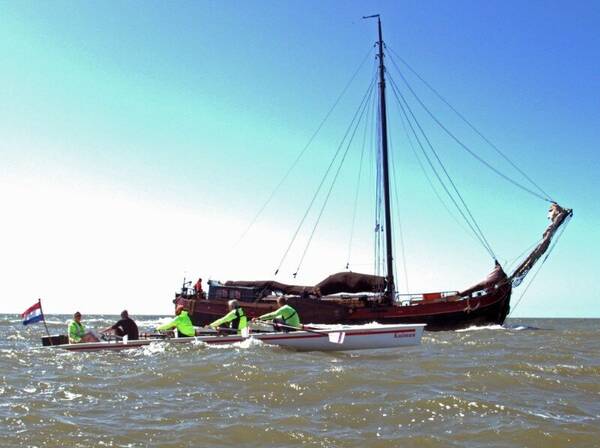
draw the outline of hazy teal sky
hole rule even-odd
[[[375,21],[360,20],[362,15],[382,14],[385,41],[561,204],[575,209],[575,217],[513,315],[517,316],[600,317],[600,289],[597,284],[599,238],[600,44],[600,3],[580,1],[455,1],[333,1],[55,2],[0,1],[0,198],[3,210],[0,226],[1,312],[20,312],[41,296],[48,312],[119,312],[125,305],[133,313],[170,313],[172,295],[184,276],[222,279],[271,277],[304,210],[369,81],[373,64],[372,56],[309,151],[257,223],[237,247],[232,246],[321,121],[376,39]],[[399,286],[402,291],[458,290],[478,281],[493,267],[490,257],[446,213],[428,187],[399,128],[392,101],[390,105],[393,147],[408,269],[408,285],[399,271]],[[502,263],[507,264],[538,239],[546,226],[546,203],[522,193],[476,164],[430,124],[432,137]],[[347,258],[354,189],[360,153],[351,153],[297,281],[311,283],[345,267]],[[352,266],[359,271],[371,270],[372,214],[366,191],[361,196]],[[277,279],[290,283],[306,237],[292,253]],[[509,171],[496,155],[469,134],[465,138],[489,160]],[[514,307],[524,287],[514,290]],[[434,111],[448,114],[438,103]],[[388,66],[398,84],[401,78]],[[450,115],[449,124],[460,126]]]

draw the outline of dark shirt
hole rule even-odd
[[[139,339],[138,327],[134,321],[130,318],[126,318],[120,320],[110,328],[115,329],[117,336],[123,336],[127,335],[129,340],[135,340]]]

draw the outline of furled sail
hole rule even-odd
[[[541,241],[530,254],[515,270],[510,277],[513,287],[519,286],[525,277],[539,259],[546,253],[555,234],[568,218],[572,217],[573,213],[572,209],[567,209],[560,207],[556,202],[551,204],[548,214],[548,218],[552,221],[545,230]]]
[[[226,286],[247,287],[257,288],[267,292],[279,292],[285,294],[304,296],[318,296],[329,295],[339,293],[350,293],[367,292],[380,293],[385,291],[386,281],[385,277],[373,275],[350,272],[340,272],[329,276],[314,286],[310,286],[290,285],[270,280],[262,281],[229,281],[225,283]]]
[[[315,286],[320,295],[327,295],[345,292],[346,293],[355,293],[364,292],[381,293],[385,291],[386,283],[386,277],[350,272],[341,272],[329,276]]]
[[[476,292],[488,289],[498,285],[506,284],[507,275],[506,274],[499,263],[496,260],[494,269],[492,270],[484,280],[478,283],[459,293],[461,297],[466,297]]]
[[[271,280],[260,280],[258,281],[229,281],[225,282],[225,286],[255,288],[262,291],[259,295],[262,296],[268,295],[273,292],[293,295],[306,296],[315,295],[314,287],[310,286],[290,285]]]

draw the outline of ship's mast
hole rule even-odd
[[[394,300],[395,286],[393,268],[392,226],[391,221],[390,192],[388,152],[387,123],[387,117],[385,91],[385,73],[383,47],[382,30],[380,18],[378,16],[379,50],[379,76],[380,80],[379,84],[380,94],[381,122],[381,133],[383,176],[385,219],[386,255],[387,265],[387,280],[386,297],[390,302]]]
[[[363,18],[378,18],[378,34],[379,38],[378,42],[379,52],[379,83],[380,103],[382,160],[385,218],[385,223],[384,227],[386,242],[386,263],[387,271],[386,279],[387,285],[385,295],[389,302],[394,301],[395,287],[393,268],[393,257],[392,234],[390,196],[390,192],[388,152],[387,121],[387,116],[385,90],[385,73],[382,31],[381,21],[379,15],[374,15]]]

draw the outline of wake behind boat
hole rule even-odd
[[[154,335],[131,341],[118,340],[70,344],[67,339],[53,336],[52,340],[43,337],[44,344],[49,348],[71,351],[115,351],[138,348],[154,344],[177,344],[204,343],[210,345],[222,345],[238,343],[253,339],[269,345],[275,345],[299,351],[340,351],[391,348],[420,344],[423,331],[425,324],[406,325],[400,324],[392,325],[371,324],[365,325],[303,326],[303,330],[285,333],[279,332],[259,332],[251,333],[247,336],[237,334],[233,335],[201,334],[195,337],[173,338],[159,338]]]

